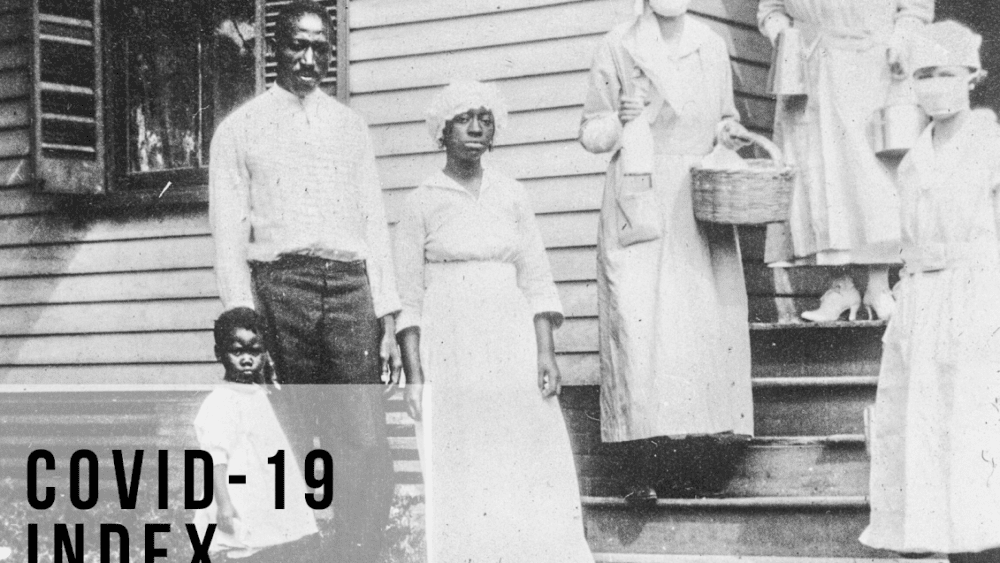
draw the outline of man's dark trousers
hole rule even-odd
[[[382,329],[374,310],[364,262],[340,262],[298,255],[282,257],[274,263],[252,263],[253,280],[259,309],[268,324],[267,343],[280,381],[285,383],[280,399],[283,423],[294,427],[285,429],[299,460],[299,468],[306,453],[313,448],[312,437],[319,436],[321,447],[331,453],[334,463],[334,541],[330,561],[337,563],[375,563],[382,546],[393,494],[393,468],[386,430],[379,349]]]

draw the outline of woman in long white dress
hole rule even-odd
[[[606,34],[595,53],[579,138],[585,149],[597,153],[615,151],[607,175],[599,227],[597,280],[598,284],[602,439],[607,442],[631,442],[639,454],[633,473],[634,489],[627,498],[648,502],[657,498],[652,486],[661,480],[654,457],[661,437],[753,435],[747,296],[738,241],[734,227],[695,222],[689,169],[708,155],[717,141],[733,146],[744,133],[734,104],[730,61],[725,41],[703,23],[686,15],[687,0],[645,0],[637,3],[637,17]],[[625,128],[640,120],[648,121],[652,139],[650,184],[634,191],[622,163],[630,146],[622,147]],[[648,215],[646,241],[624,236],[637,224],[629,209]]]
[[[899,264],[899,204],[889,164],[877,158],[867,131],[876,111],[886,105],[894,81],[902,80],[909,37],[933,18],[934,0],[761,0],[758,9],[759,28],[774,43],[783,29],[793,26],[800,32],[807,98],[780,99],[776,110],[774,140],[782,147],[788,163],[798,168],[789,223],[768,226],[765,261],[778,265],[810,265],[839,267],[843,270],[822,298],[820,308],[802,313],[803,318],[813,321],[833,321],[848,311],[853,319],[862,304],[885,320],[891,316],[894,304],[889,287],[889,264]],[[864,299],[845,269],[846,265],[861,264],[868,270]]]
[[[931,48],[919,49],[915,74],[918,98],[933,120],[899,166],[904,268],[900,278],[898,307],[886,330],[872,436],[871,521],[860,540],[869,546],[897,551],[947,553],[952,561],[1000,561],[1000,343],[1000,126],[990,110],[969,110],[969,89],[981,77],[978,50],[981,38],[953,21],[930,25]]]
[[[546,255],[524,188],[517,182],[481,166],[481,156],[492,146],[495,129],[504,124],[506,113],[493,87],[476,82],[455,82],[440,93],[427,113],[432,135],[448,152],[445,169],[430,176],[409,197],[396,232],[395,259],[403,308],[396,323],[407,377],[407,398],[411,414],[420,421],[418,439],[427,495],[427,546],[432,563],[483,562],[593,563],[584,535],[578,486],[569,439],[559,403],[560,373],[555,358],[551,329],[563,322],[561,307]]]

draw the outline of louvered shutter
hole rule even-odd
[[[34,81],[33,102],[34,124],[32,150],[37,178],[47,192],[92,193],[104,191],[104,130],[102,106],[101,42],[100,0],[34,0],[32,12]]]
[[[338,16],[346,17],[346,8],[347,0],[314,0],[325,8],[331,19],[333,25],[331,41],[334,50],[332,55],[330,67],[326,77],[322,81],[321,86],[325,92],[332,96],[346,93],[338,91],[338,76],[342,74],[346,61],[341,61],[342,51],[346,50],[337,30],[344,28],[338,20]],[[264,0],[264,18],[265,34],[268,41],[273,41],[277,15],[284,6],[290,3],[286,0]],[[262,76],[258,78],[261,85],[271,86],[276,78],[276,62],[273,54],[265,49],[266,57]]]
[[[0,0],[0,186],[12,186],[32,182],[34,177],[31,156],[32,137],[31,116],[31,17],[32,11],[31,0]]]

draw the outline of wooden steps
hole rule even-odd
[[[619,497],[584,497],[586,531],[592,550],[602,553],[696,555],[740,555],[801,557],[847,557],[886,558],[892,554],[863,546],[856,540],[867,523],[868,505],[864,496],[832,496],[828,497],[765,497],[709,499],[660,499],[654,507],[639,509],[626,505]]]
[[[926,563],[946,563],[948,559],[932,557],[917,560],[902,558],[869,558],[809,557],[752,556],[687,555],[663,554],[632,554],[610,553],[594,553],[595,563],[904,563],[918,561]]]
[[[864,444],[863,409],[874,402],[884,321],[840,322],[809,324],[751,323],[756,438],[707,453],[665,439],[658,452],[663,480],[717,487],[712,491],[658,487],[661,497],[654,507],[638,508],[625,504],[621,497],[630,485],[628,471],[636,452],[627,444],[605,444],[600,441],[599,390],[596,386],[567,388],[561,400],[571,435],[584,497],[586,532],[600,563],[844,563],[856,561],[893,562],[895,554],[867,548],[856,540],[868,522],[869,461]],[[662,498],[666,496],[690,496],[696,498]]]
[[[744,448],[733,448],[730,453],[704,458],[689,458],[687,453],[679,451],[673,459],[667,449],[660,476],[664,480],[689,478],[691,474],[714,473],[714,479],[694,479],[707,487],[718,487],[711,495],[728,498],[743,498],[765,496],[786,496],[799,497],[841,495],[862,496],[868,493],[868,460],[862,436],[857,435],[815,437],[757,438]],[[604,455],[577,453],[575,459],[581,479],[582,494],[617,496],[625,494],[629,487],[629,465],[633,457],[626,447],[606,449]],[[660,494],[670,494],[667,489],[663,487]]]

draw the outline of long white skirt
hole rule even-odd
[[[577,479],[568,434],[557,399],[543,399],[537,386],[537,351],[531,310],[517,285],[513,264],[493,262],[428,263],[425,272],[426,289],[421,326],[421,352],[426,380],[423,423],[417,426],[427,499],[427,546],[431,563],[497,562],[512,563],[593,562],[584,534]]]
[[[1000,547],[1000,270],[995,266],[949,269],[909,276],[902,279],[897,309],[886,332],[878,388],[872,444],[871,497],[871,523],[860,539],[869,546],[906,552],[973,552]]]

